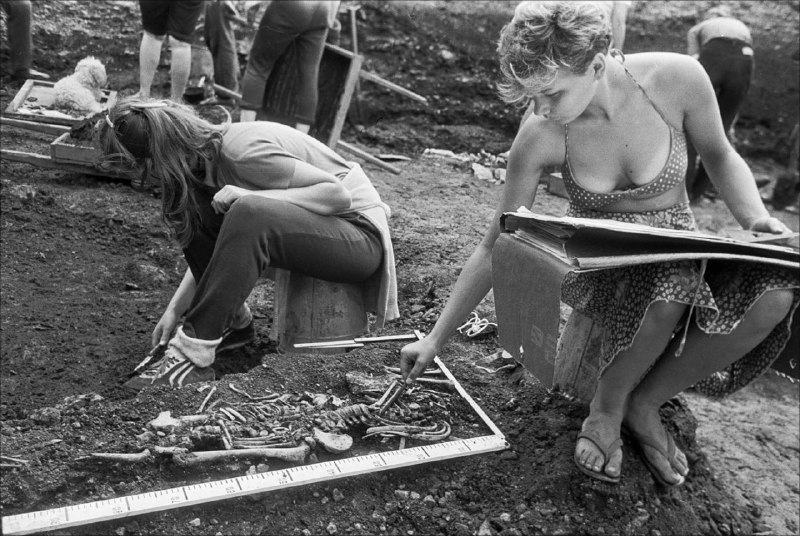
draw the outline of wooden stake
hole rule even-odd
[[[395,167],[352,145],[341,140],[337,140],[337,148],[338,148],[355,155],[363,159],[368,162],[383,168],[395,174],[399,175],[401,171]]]
[[[2,117],[0,120],[0,126],[5,127],[15,127],[48,134],[60,135],[66,132],[70,131],[70,127],[63,125],[59,125],[21,120],[21,119],[8,118]]]

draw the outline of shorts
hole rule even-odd
[[[168,34],[178,40],[190,43],[193,39],[195,28],[200,16],[204,10],[204,0],[139,0],[143,29],[156,36],[163,36]]]

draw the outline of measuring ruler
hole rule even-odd
[[[494,434],[354,457],[204,483],[187,485],[163,490],[2,517],[2,535],[20,535],[83,525],[243,496],[305,485],[325,481],[423,464],[507,449],[509,445],[501,432],[456,380],[437,356],[434,361],[454,384],[457,390]]]

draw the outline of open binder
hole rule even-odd
[[[794,248],[757,242],[748,242],[690,231],[657,228],[611,220],[548,216],[537,214],[522,208],[516,212],[505,213],[502,217],[501,224],[506,231],[514,231],[518,237],[547,252],[578,269],[584,270],[610,268],[636,264],[693,259],[725,259],[767,263],[800,270],[800,251]],[[793,233],[786,235],[773,235],[775,240],[784,240],[798,235]]]

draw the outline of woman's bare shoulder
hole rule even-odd
[[[697,96],[705,91],[704,87],[709,84],[708,76],[700,63],[690,56],[682,54],[665,52],[648,52],[628,55],[625,63],[632,75],[644,89],[649,97],[655,102],[666,112],[673,110],[678,116],[674,118],[677,122],[686,108]]]
[[[699,62],[690,56],[683,54],[668,52],[646,52],[626,55],[625,64],[637,80],[643,85],[673,88],[678,89],[687,83],[707,76]]]

